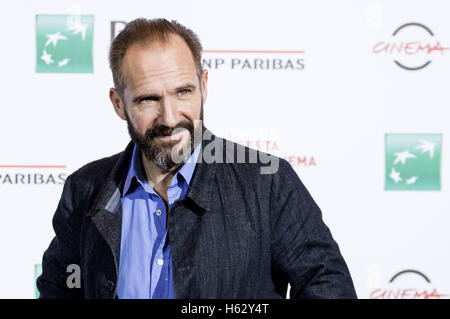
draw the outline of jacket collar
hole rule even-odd
[[[132,156],[133,150],[135,144],[131,141],[119,156],[111,172],[102,185],[95,202],[94,209],[89,212],[87,216],[94,216],[100,210],[105,210],[111,213],[115,214],[118,210],[120,206],[126,176]],[[192,199],[198,206],[208,212],[211,208],[211,204],[213,185],[217,164],[215,163],[206,163],[203,158],[203,151],[207,145],[215,140],[216,136],[210,132],[204,125],[202,128],[202,135],[211,138],[201,140],[202,145],[198,159],[189,187],[186,197]]]
[[[122,197],[126,196],[140,186],[142,186],[145,191],[156,195],[156,193],[146,181],[146,176],[141,157],[141,153],[138,146],[135,145],[133,151],[128,171],[127,172],[122,191]],[[176,184],[180,185],[185,183],[189,185],[193,175],[196,165],[197,159],[201,149],[201,145],[199,144],[192,153],[189,158],[173,176],[170,183],[169,188]]]
[[[88,216],[93,216],[100,210],[106,210],[112,213],[116,213],[120,204],[121,194],[122,185],[124,181],[124,174],[126,174],[128,166],[130,162],[134,146],[134,142],[129,142],[126,148],[119,156],[110,173],[105,180],[105,182],[99,187],[101,187],[96,198],[94,207],[88,214]]]
[[[213,197],[213,190],[216,170],[217,168],[217,163],[206,163],[204,157],[204,151],[208,144],[213,143],[217,137],[214,135],[207,129],[203,125],[202,134],[202,145],[197,162],[186,197],[191,199],[200,207],[205,211],[211,211],[211,201]]]

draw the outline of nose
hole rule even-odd
[[[177,120],[177,115],[176,102],[170,99],[172,98],[168,97],[165,97],[161,100],[160,107],[159,117],[158,119],[160,123],[161,124],[168,127],[173,127],[178,123]]]

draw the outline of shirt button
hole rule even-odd
[[[162,266],[164,262],[163,259],[162,260],[161,258],[157,260],[157,264],[160,266]]]
[[[110,281],[106,281],[105,284],[105,286],[108,290],[112,291],[114,290],[114,286],[115,286],[114,282]]]
[[[162,211],[158,209],[157,211],[156,209],[156,214],[157,216],[161,216],[162,215]]]

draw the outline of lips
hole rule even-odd
[[[167,142],[175,144],[179,142],[182,138],[182,132],[179,132],[179,133],[171,135],[160,136],[154,137],[164,142]]]

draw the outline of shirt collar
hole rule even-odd
[[[135,143],[133,150],[132,156],[129,168],[126,179],[124,185],[123,192],[123,196],[126,196],[129,191],[133,191],[138,184],[138,183],[148,192],[156,194],[150,186],[147,181],[144,169],[143,168],[140,151],[137,145]],[[182,182],[181,177],[189,185],[193,175],[201,148],[201,144],[198,144],[189,158],[177,172],[172,178],[169,188],[174,186],[177,184]]]

